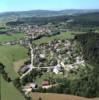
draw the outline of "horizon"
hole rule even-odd
[[[59,11],[72,10],[99,10],[99,9],[63,9],[57,10],[51,9],[53,10],[45,9],[32,9],[30,10],[23,10],[15,11],[11,10],[13,11],[8,11],[0,12],[1,13],[12,13],[17,12],[15,13],[19,12],[23,12],[34,11]]]
[[[85,0],[87,1],[79,0],[75,0],[75,3],[74,0],[67,0],[69,1],[65,0],[2,0],[0,3],[0,13],[7,12],[16,12],[35,10],[48,10],[57,11],[64,10],[75,9],[73,10],[78,9],[85,10],[89,9],[90,11],[90,9],[94,10],[95,9],[99,9],[99,5],[98,0]]]

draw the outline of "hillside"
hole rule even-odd
[[[87,27],[85,26],[90,27],[92,27],[99,26],[99,12],[95,12],[93,13],[81,14],[77,16],[75,16],[73,17],[74,21],[70,24],[73,26],[73,25],[76,26],[74,25],[78,26],[82,26]]]
[[[76,28],[81,27],[98,27],[99,25],[99,12],[92,12],[90,13],[83,13],[79,14],[81,13],[74,15],[65,15],[67,14],[62,15],[45,17],[35,16],[37,17],[20,17],[17,19],[15,20],[17,21],[11,21],[9,20],[7,24],[8,25],[13,25],[17,26],[15,25],[26,24],[30,24],[35,25],[33,24],[40,25],[44,25],[50,23],[51,23],[55,24],[65,22],[66,25],[71,29],[73,27],[78,27]]]
[[[21,11],[17,12],[19,11],[15,12],[10,12],[0,13],[0,21],[4,21],[15,20],[18,18],[29,17],[49,17],[54,16],[67,15],[71,15],[80,14],[92,12],[99,12],[99,10],[98,9],[94,10],[89,10],[91,9],[87,10],[75,9],[69,9],[65,10],[56,11],[42,10],[37,10],[25,11]]]
[[[99,64],[99,33],[89,32],[85,34],[76,35],[78,36],[74,37],[78,40],[76,41],[79,41],[83,49],[83,51],[84,57],[86,61],[92,64],[97,65]]]

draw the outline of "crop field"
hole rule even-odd
[[[15,72],[14,67],[14,62],[24,59],[27,59],[28,57],[27,52],[29,51],[27,49],[21,46],[17,45],[12,46],[8,45],[10,46],[0,46],[0,62],[4,64],[5,65],[5,69],[9,76],[13,79],[17,77],[19,75]]]
[[[32,93],[32,95],[33,99],[31,100],[95,100],[99,100],[99,98],[94,98],[90,99],[82,97],[70,95],[61,94],[49,93]],[[40,99],[40,98],[41,98],[42,99]]]
[[[0,89],[1,93],[1,99],[0,100],[25,100],[25,99],[21,93],[14,87],[12,83],[8,83],[1,77],[0,81],[1,91]]]
[[[33,41],[33,43],[38,44],[45,43],[49,43],[47,42],[52,41],[56,39],[64,40],[65,39],[71,39],[75,36],[70,32],[63,32],[59,34],[54,36],[48,37],[43,37],[40,39]]]
[[[12,41],[17,40],[24,38],[24,33],[15,33],[17,34],[13,34],[9,35],[5,34],[0,35],[0,42]]]

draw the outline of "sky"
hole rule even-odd
[[[99,9],[99,0],[0,0],[0,12],[15,11],[20,11],[35,10],[57,10],[72,9]]]

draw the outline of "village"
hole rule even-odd
[[[49,23],[45,25],[30,25],[26,24],[18,25],[13,25],[8,28],[13,32],[22,32],[26,33],[26,36],[30,36],[30,39],[32,36],[33,39],[37,39],[44,36],[49,36],[57,34],[59,34],[61,29],[62,32],[62,28],[57,28],[57,26],[53,25],[55,24]]]
[[[24,78],[25,77],[34,70],[38,70],[44,73],[52,73],[55,75],[53,76],[58,75],[64,74],[64,76],[68,77],[68,72],[77,70],[78,69],[85,66],[85,62],[83,58],[82,54],[77,47],[77,43],[75,41],[69,40],[55,40],[53,41],[52,41],[48,43],[40,44],[41,45],[31,44],[29,42],[30,52],[30,62],[27,64],[21,67],[19,70],[20,75],[21,75],[20,79]],[[40,86],[34,81],[35,82],[30,82],[24,85],[26,86],[23,86],[23,90],[26,95],[31,92],[31,91],[36,89],[40,87],[42,88],[44,89],[48,89],[54,86],[56,86],[59,84],[57,83],[53,84],[49,83],[49,80],[45,80],[47,79],[43,80],[41,84],[40,85]]]
[[[71,39],[67,39],[63,40],[58,39],[51,41],[50,41],[47,43],[36,44],[32,42],[34,41],[41,38],[45,36],[51,36],[59,34],[61,34],[59,29],[57,32],[55,27],[51,28],[49,24],[49,26],[28,26],[30,25],[26,26],[22,25],[24,26],[11,27],[13,32],[24,32],[24,38],[19,40],[13,41],[9,41],[0,43],[0,45],[15,45],[17,44],[22,45],[27,48],[28,48],[29,52],[29,61],[26,61],[29,63],[25,63],[23,66],[22,65],[18,71],[18,73],[20,76],[20,80],[22,80],[27,77],[27,78],[29,77],[28,75],[34,71],[39,71],[44,74],[41,75],[43,75],[47,73],[53,73],[55,77],[56,76],[59,75],[63,75],[66,77],[68,77],[68,73],[72,71],[74,71],[80,68],[85,66],[85,62],[83,58],[82,53],[79,49],[78,45],[75,41]],[[53,84],[48,81],[50,80],[45,79],[44,78],[40,84],[38,84],[35,80],[27,82],[22,86],[21,85],[22,91],[23,91],[25,95],[27,95],[34,90],[41,88],[43,89],[47,89],[58,86],[61,83],[57,83],[57,82]],[[33,78],[35,77],[29,76]],[[34,75],[37,76],[39,75]],[[53,78],[52,79],[53,81]]]
[[[58,0],[1,0],[0,7],[0,100],[99,100],[99,5],[98,0],[74,0]]]

